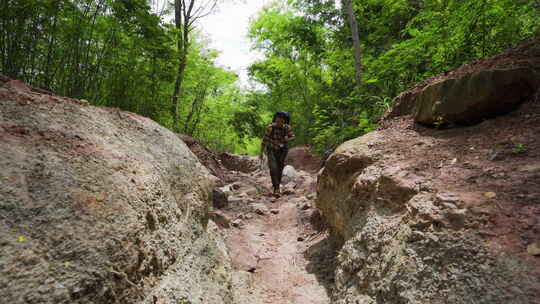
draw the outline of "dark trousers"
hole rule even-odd
[[[268,161],[272,182],[274,189],[279,188],[281,182],[283,171],[285,164],[285,160],[288,152],[287,148],[276,150],[270,148],[267,151]]]

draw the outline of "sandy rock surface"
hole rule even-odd
[[[226,248],[215,224],[208,220],[214,179],[177,136],[149,119],[114,109],[94,107],[77,100],[38,93],[18,81],[3,81],[0,91],[0,274],[1,303],[185,303],[240,303],[231,285],[243,285],[232,270]]]

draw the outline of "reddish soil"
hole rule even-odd
[[[333,257],[336,251],[335,245],[324,230],[324,226],[320,213],[314,208],[313,195],[308,199],[305,195],[315,193],[315,173],[320,169],[321,161],[311,153],[308,147],[295,147],[290,150],[287,163],[293,167],[310,172],[299,171],[299,176],[286,186],[284,195],[277,197],[267,194],[271,186],[268,172],[259,170],[248,173],[242,173],[242,167],[250,167],[239,161],[229,161],[228,168],[235,171],[229,171],[222,166],[217,155],[196,139],[182,135],[181,137],[206,167],[223,180],[234,185],[228,208],[215,211],[214,219],[223,229],[233,264],[236,270],[250,272],[251,284],[261,303],[284,304],[323,304],[330,303],[329,296],[334,274]],[[256,205],[263,209],[264,215],[255,210]],[[230,223],[239,219],[238,225]],[[256,193],[245,193],[257,189]]]
[[[401,117],[383,122],[381,128],[394,144],[384,148],[393,155],[399,155],[403,163],[414,168],[418,175],[430,178],[436,188],[458,194],[475,218],[477,225],[472,226],[493,250],[515,256],[529,264],[531,269],[540,273],[540,257],[527,254],[527,245],[540,239],[540,143],[538,139],[540,132],[540,100],[531,100],[512,113],[485,121],[475,126],[446,129],[434,129],[415,125],[411,117]],[[493,192],[496,197],[488,198],[487,192]]]
[[[21,81],[17,80],[12,80],[7,77],[0,74],[0,99],[24,105],[29,104],[59,104],[65,102],[71,102],[83,105],[88,105],[87,101],[75,99],[67,97],[54,96],[52,93],[41,89],[33,88]]]
[[[519,257],[540,273],[540,257],[527,254],[527,245],[540,239],[540,143],[537,138],[540,133],[540,88],[530,100],[511,113],[488,120],[474,126],[446,129],[425,128],[415,124],[412,118],[408,116],[393,117],[409,113],[411,109],[411,97],[429,84],[448,79],[461,77],[466,74],[493,68],[528,67],[540,71],[540,37],[506,51],[499,55],[483,59],[433,77],[422,82],[404,92],[397,98],[398,102],[388,114],[379,129],[385,131],[395,145],[388,147],[388,153],[396,154],[413,166],[419,175],[431,177],[437,188],[459,194],[462,200],[469,203],[469,208],[481,223],[479,227],[474,227],[494,251],[507,253]],[[493,192],[496,196],[488,199],[485,192]],[[421,149],[426,146],[430,149]]]
[[[324,231],[318,211],[312,207],[315,203],[305,196],[315,182],[314,177],[307,173],[300,172],[300,177],[286,186],[282,197],[275,197],[266,193],[270,187],[268,173],[259,171],[249,174],[237,172],[230,178],[241,186],[231,197],[231,205],[221,212],[229,217],[231,221],[239,220],[239,224],[224,231],[235,270],[252,272],[251,283],[261,303],[284,304],[323,304],[330,303],[329,295],[333,279],[333,257],[336,251],[335,245]],[[254,187],[261,189],[261,193],[248,196],[243,194],[243,189]],[[255,210],[254,206],[260,206],[265,210],[263,215]]]

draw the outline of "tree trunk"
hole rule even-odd
[[[179,53],[182,54],[180,60],[178,67],[172,100],[172,104],[171,113],[173,117],[174,124],[173,129],[178,127],[179,115],[179,103],[178,99],[181,88],[181,84],[183,80],[183,73],[185,69],[184,62],[183,42],[182,36],[178,33],[177,40],[177,48]],[[179,32],[182,31],[182,0],[175,0],[175,24],[176,28]]]
[[[174,128],[179,128],[179,120],[180,104],[179,100],[182,95],[182,87],[185,74],[185,69],[187,65],[187,58],[189,46],[189,40],[190,24],[189,24],[191,17],[189,14],[194,2],[191,3],[188,9],[188,12],[184,12],[186,8],[182,8],[183,0],[175,0],[175,22],[177,30],[181,31],[182,35],[178,37],[177,45],[180,56],[180,60],[178,68],[172,100],[173,108],[172,107],[174,122]]]
[[[180,129],[179,121],[180,103],[179,99],[182,97],[183,82],[186,68],[190,43],[189,39],[189,35],[194,25],[195,21],[208,15],[213,11],[217,4],[217,0],[211,0],[206,2],[194,0],[189,0],[186,5],[186,0],[175,0],[175,25],[178,32],[177,42],[177,46],[180,57],[172,99],[172,104],[171,111],[174,122],[174,129]]]
[[[355,13],[354,12],[352,0],[343,0],[346,2],[345,5],[348,16],[349,22],[351,29],[351,33],[353,44],[354,50],[355,70],[355,74],[356,84],[359,88],[361,84],[361,53],[359,37],[358,26],[356,19]]]

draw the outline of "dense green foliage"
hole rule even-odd
[[[296,0],[276,4],[264,10],[252,24],[250,33],[256,48],[263,51],[267,58],[252,65],[250,69],[252,76],[267,87],[266,98],[260,106],[270,111],[278,108],[290,111],[293,115],[300,143],[313,144],[322,154],[349,138],[356,137],[373,128],[377,120],[391,104],[392,98],[415,83],[434,75],[454,68],[477,59],[493,55],[522,41],[538,35],[540,27],[540,5],[539,1],[488,0],[353,0],[354,12],[358,22],[362,53],[362,81],[360,87],[356,87],[351,35],[344,8],[336,7],[334,0]]]
[[[250,35],[255,49],[263,52],[265,58],[249,66],[250,76],[265,88],[248,90],[239,87],[236,74],[216,65],[217,52],[208,48],[198,31],[190,31],[189,50],[179,49],[180,28],[164,17],[173,14],[172,3],[165,12],[155,12],[154,1],[137,0],[0,0],[0,72],[62,95],[86,99],[97,105],[117,107],[144,115],[175,131],[198,137],[217,150],[256,153],[264,127],[270,120],[273,110],[285,110],[291,113],[298,144],[310,144],[323,154],[345,140],[358,136],[374,128],[377,120],[390,105],[392,98],[416,82],[480,58],[493,55],[522,41],[538,35],[540,27],[540,2],[532,0],[353,0],[354,13],[358,23],[362,57],[362,77],[360,86],[356,84],[350,29],[345,11],[332,0],[301,0],[277,1],[258,14],[251,24]],[[187,63],[180,97],[180,119],[175,123],[172,99],[178,66],[185,58]]]
[[[200,137],[216,149],[241,152],[245,149],[242,137],[236,134],[231,123],[235,110],[241,110],[238,101],[245,98],[236,85],[237,75],[217,66],[215,62],[217,52],[209,49],[196,31],[192,31],[188,64],[186,70],[180,112],[181,120],[175,126],[171,111],[171,102],[178,65],[182,55],[177,47],[178,29],[154,12],[146,0],[115,1],[111,0],[0,0],[0,72],[13,78],[21,79],[35,86],[50,90],[58,94],[88,100],[95,105],[110,106],[132,111],[151,118],[163,125],[176,131]],[[162,15],[170,14],[172,6]]]
[[[132,1],[113,1],[25,0],[3,0],[1,12],[2,27],[0,45],[2,53],[2,72],[14,78],[22,79],[34,85],[50,89],[59,94],[91,100],[95,104],[114,106],[132,110],[154,118],[158,117],[164,105],[155,101],[163,99],[163,89],[171,76],[168,72],[175,59],[175,55],[166,29],[159,26],[160,22],[158,17],[149,13],[149,8],[144,0]]]

